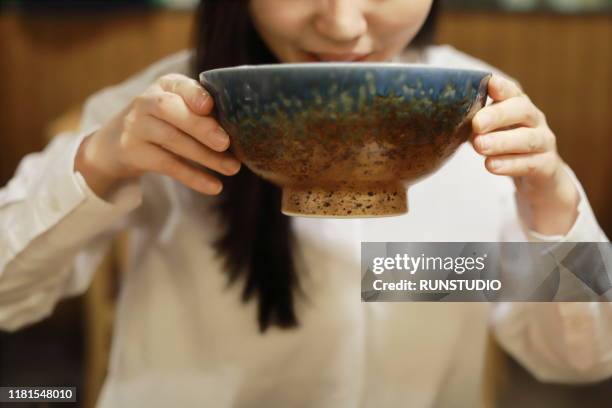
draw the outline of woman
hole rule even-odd
[[[370,220],[290,219],[280,214],[280,190],[253,175],[229,153],[229,137],[210,115],[215,102],[192,78],[201,70],[244,64],[317,61],[398,61],[486,69],[490,67],[451,48],[427,46],[437,4],[431,0],[229,1],[202,1],[195,59],[189,51],[172,56],[123,84],[95,95],[87,104],[81,133],[60,137],[43,152],[27,157],[0,196],[0,325],[11,331],[47,316],[61,297],[83,292],[116,231],[130,227],[132,261],[122,285],[109,373],[99,405],[103,407],[209,406],[220,407],[286,407],[477,406],[480,402],[487,321],[492,308],[485,304],[362,304],[359,299],[359,242],[390,241],[606,240],[573,173],[561,161],[545,118],[515,83],[498,75],[491,80],[488,93],[494,102],[475,116],[473,146],[466,145],[435,175],[411,189],[411,213],[398,218]],[[610,309],[606,304],[515,304],[496,307],[492,327],[500,343],[539,378],[551,381],[585,381],[601,379],[612,374]]]

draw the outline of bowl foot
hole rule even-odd
[[[319,217],[383,217],[403,214],[408,211],[406,188],[402,185],[392,184],[363,188],[349,188],[343,187],[335,189],[307,188],[298,188],[288,187],[283,189],[282,206],[282,213],[292,216]]]

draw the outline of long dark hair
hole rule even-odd
[[[242,295],[243,302],[249,302],[254,296],[258,303],[258,321],[260,329],[263,333],[271,326],[286,328],[296,327],[298,323],[295,306],[295,298],[301,291],[293,251],[294,239],[291,227],[291,218],[281,214],[281,189],[260,178],[244,166],[236,176],[223,178],[224,189],[217,208],[224,230],[215,244],[218,254],[224,258],[230,284],[241,278],[245,280]],[[277,59],[267,47],[257,32],[252,22],[248,7],[248,0],[202,0],[196,14],[197,24],[195,33],[196,53],[193,63],[194,78],[200,72],[211,69],[241,65],[277,63]],[[412,42],[411,46],[426,46],[432,42],[439,1],[434,0],[431,11],[423,27]]]

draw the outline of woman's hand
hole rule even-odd
[[[200,165],[225,175],[234,175],[240,170],[240,162],[227,151],[231,140],[215,119],[209,116],[214,104],[213,100],[197,81],[182,75],[170,74],[160,78],[146,91],[135,99],[125,110],[82,143],[76,158],[75,169],[81,173],[93,191],[102,197],[120,182],[138,177],[147,172],[153,172],[169,176],[199,192],[212,195],[218,194],[223,188],[218,178],[196,167]]]
[[[494,75],[488,84],[488,94],[495,102],[476,113],[472,123],[474,133],[472,143],[477,152],[486,156],[485,167],[493,174],[513,177],[517,190],[517,199],[520,215],[529,227],[536,232],[549,235],[564,235],[569,231],[577,216],[578,192],[571,178],[563,168],[563,163],[556,149],[556,138],[547,123],[544,115],[521,90],[517,84],[500,76]]]

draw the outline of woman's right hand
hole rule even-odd
[[[169,176],[189,187],[204,194],[215,195],[222,191],[222,183],[218,178],[197,168],[196,164],[229,176],[236,174],[240,169],[240,162],[228,150],[230,143],[229,137],[216,120],[210,116],[214,103],[213,98],[194,80],[180,74],[170,74],[160,78],[140,96],[136,97],[128,107],[98,131],[84,140],[79,149],[75,163],[75,170],[80,172],[94,192],[102,197],[115,186],[124,181],[136,178],[147,172],[153,172]]]

